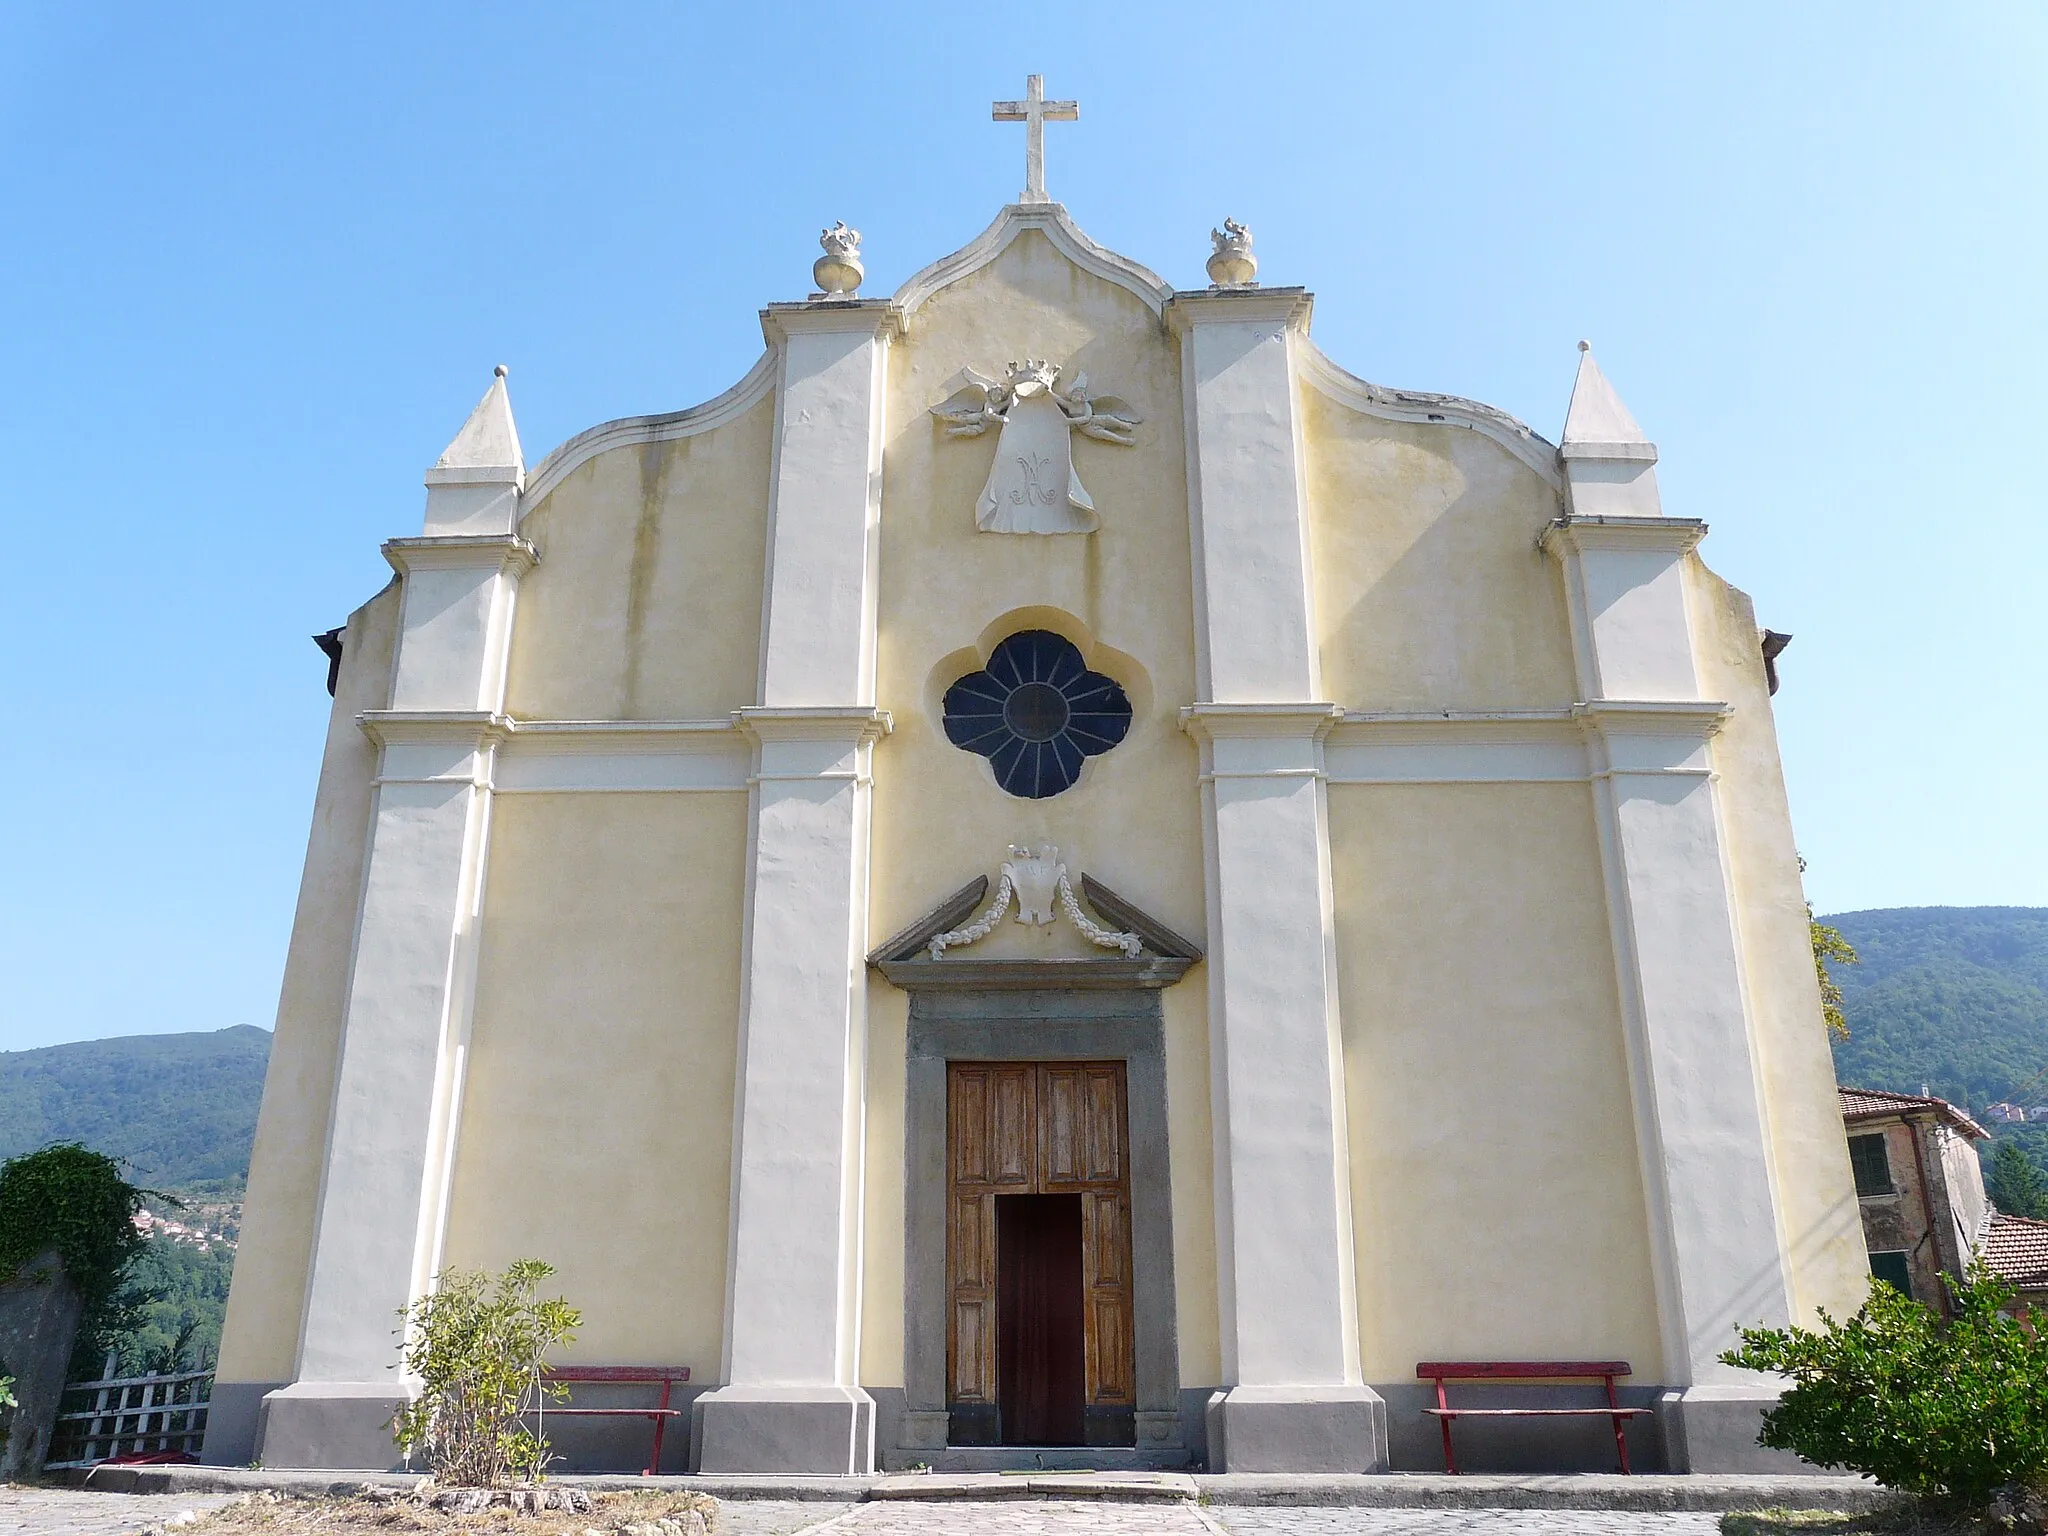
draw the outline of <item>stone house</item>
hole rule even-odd
[[[1919,1300],[1947,1311],[1948,1300],[1941,1275],[1961,1276],[1972,1257],[1979,1257],[2019,1289],[2021,1301],[2048,1307],[2048,1222],[1998,1212],[1986,1193],[1977,1145],[1990,1134],[1963,1110],[1941,1098],[1842,1087],[1840,1097],[1871,1272]]]

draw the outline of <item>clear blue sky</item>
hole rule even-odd
[[[46,5],[0,0],[0,504],[7,572],[1,610],[0,1049],[111,1034],[272,1022],[328,705],[311,633],[334,625],[388,579],[379,541],[418,530],[421,475],[504,361],[529,461],[596,421],[687,406],[726,388],[759,353],[758,306],[804,295],[818,227],[840,217],[863,229],[872,293],[972,238],[1021,184],[1021,132],[988,117],[1036,69],[1084,115],[1048,131],[1049,186],[1096,239],[1191,287],[1225,213],[1254,227],[1267,281],[1312,287],[1319,342],[1375,382],[1477,396],[1557,436],[1582,335],[1661,450],[1666,509],[1712,523],[1705,556],[1795,639],[1777,712],[1811,896],[1823,910],[1914,904],[2048,904],[2042,573],[2048,20],[2039,5],[813,5]]]

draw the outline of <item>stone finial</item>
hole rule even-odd
[[[1561,442],[1567,457],[1608,458],[1655,461],[1656,451],[1591,355],[1590,343],[1582,340],[1577,346],[1581,355]]]
[[[1572,517],[1658,518],[1663,515],[1655,470],[1658,452],[1595,361],[1588,344],[1581,342],[1577,374],[1558,451],[1567,482],[1568,506]]]
[[[507,367],[498,364],[493,373],[493,383],[433,467],[441,471],[473,471],[509,479],[523,473],[523,457],[507,393]]]
[[[1226,216],[1222,229],[1211,231],[1213,251],[1207,262],[1207,271],[1213,286],[1227,288],[1256,286],[1258,261],[1252,250],[1253,237],[1246,226]]]
[[[819,298],[846,299],[854,296],[864,276],[864,268],[859,253],[861,234],[840,220],[820,233],[820,244],[825,254],[814,263],[813,275],[820,291]]]

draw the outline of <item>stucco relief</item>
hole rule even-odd
[[[931,959],[939,960],[948,948],[971,944],[989,935],[1001,921],[1014,900],[1018,908],[1017,921],[1036,927],[1047,927],[1055,921],[1055,902],[1082,935],[1099,947],[1120,949],[1128,960],[1140,957],[1144,940],[1135,933],[1111,931],[1092,920],[1080,906],[1056,846],[1050,844],[1035,850],[1029,846],[1011,845],[1011,858],[1002,864],[995,899],[972,924],[933,936],[926,947]]]
[[[1000,427],[994,463],[976,506],[976,527],[985,532],[1031,534],[1088,533],[1100,526],[1094,504],[1074,468],[1070,436],[1077,431],[1101,441],[1129,447],[1143,418],[1118,396],[1090,394],[1087,373],[1077,373],[1067,388],[1059,388],[1060,367],[1044,359],[1010,363],[1000,381],[963,368],[950,395],[930,411],[949,437],[974,437]]]

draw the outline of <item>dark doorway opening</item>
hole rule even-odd
[[[998,1394],[1002,1442],[1014,1445],[1075,1446],[1085,1444],[1085,1348],[1082,1195],[1005,1195],[996,1198],[998,1250]]]

